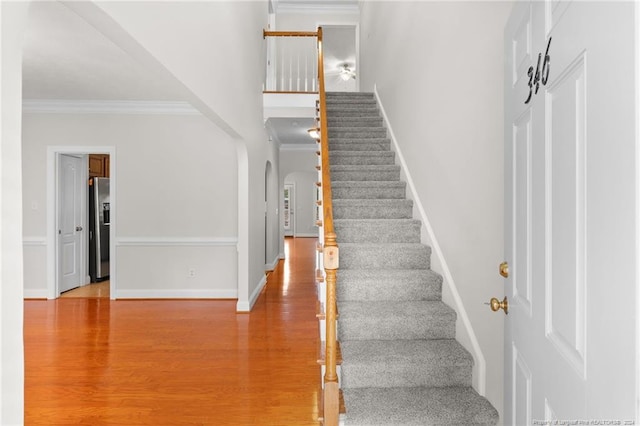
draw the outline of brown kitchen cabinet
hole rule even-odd
[[[89,154],[89,177],[109,177],[109,155],[105,154]]]

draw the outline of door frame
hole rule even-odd
[[[640,112],[640,13],[640,4],[635,3],[635,40],[636,44],[635,61],[635,73],[636,77],[635,92],[635,98],[636,120],[635,124],[636,136],[636,148],[635,157],[636,175],[635,179],[636,185],[636,199],[635,214],[637,219],[636,226],[636,278],[636,345],[635,349],[636,369],[636,423],[640,423],[640,224],[638,224],[640,216],[640,118],[638,118],[638,112]]]
[[[296,187],[295,182],[285,182],[284,185],[282,194],[283,196],[283,215],[284,213],[284,190],[288,186],[290,187],[289,200],[289,220],[290,224],[289,229],[290,236],[284,227],[284,222],[283,225],[283,233],[284,237],[291,236],[289,237],[296,237],[296,228],[295,213],[291,214],[295,209],[295,202],[296,198],[295,193]]]
[[[59,256],[56,232],[58,220],[58,211],[57,204],[59,189],[58,174],[59,158],[60,154],[77,155],[83,155],[88,157],[89,154],[108,154],[110,158],[109,165],[111,208],[113,212],[117,212],[116,179],[116,150],[115,146],[47,146],[46,192],[47,214],[47,234],[46,238],[47,252],[46,270],[47,274],[47,299],[55,299],[59,297],[58,268],[58,262]],[[112,257],[110,261],[110,296],[111,300],[116,300],[116,270],[116,243],[115,239],[117,223],[114,219],[110,227],[110,252]],[[84,278],[87,274],[87,264],[88,233],[83,242],[83,264],[81,269]],[[84,209],[84,223],[88,224],[88,209]],[[88,164],[85,173],[88,179]]]

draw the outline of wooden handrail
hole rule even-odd
[[[329,159],[328,134],[323,58],[323,33],[320,26],[317,31],[318,53],[318,65],[321,147],[322,195],[324,243],[323,248],[323,257],[325,273],[326,293],[326,333],[324,389],[324,402],[323,406],[324,414],[324,426],[337,426],[339,422],[339,386],[337,374],[337,342],[336,305],[336,288],[337,270],[339,266],[339,250],[333,223],[332,194]]]
[[[285,31],[269,31],[263,30],[263,38],[274,36],[272,37],[317,37],[319,33],[315,32],[307,32]]]

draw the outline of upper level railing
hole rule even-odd
[[[333,222],[332,193],[330,173],[327,123],[325,81],[323,59],[323,45],[322,28],[318,28],[317,32],[264,32],[264,37],[274,42],[268,42],[268,63],[265,81],[264,92],[306,93],[317,92],[319,97],[317,118],[320,137],[320,176],[322,217],[319,223],[321,229],[324,278],[326,289],[325,312],[325,373],[323,379],[323,399],[321,416],[325,426],[337,426],[339,422],[339,383],[337,373],[337,328],[336,283],[339,264],[339,250]],[[310,44],[299,41],[307,39],[313,40],[312,55],[307,50]],[[313,57],[313,66],[309,66]]]
[[[296,32],[274,31],[263,31],[263,35],[267,42],[267,65],[263,87],[263,91],[269,93],[318,93],[318,68],[317,41],[317,32]]]

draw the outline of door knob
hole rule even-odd
[[[509,274],[509,267],[508,262],[504,261],[499,266],[499,271],[500,275],[504,277],[504,278],[508,278]]]
[[[78,231],[78,232],[83,230],[83,227],[81,226],[76,226],[75,230]]]
[[[490,302],[485,304],[489,305],[492,311],[496,312],[501,309],[503,309],[506,316],[507,313],[508,315],[508,301],[506,295],[502,301],[500,301],[496,298],[491,298]]]

